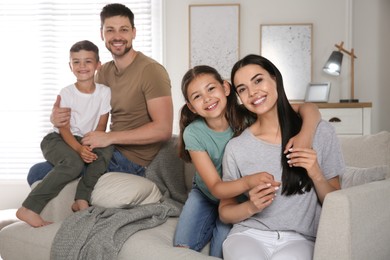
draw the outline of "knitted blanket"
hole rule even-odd
[[[60,260],[91,259],[97,260],[116,259],[118,254],[124,243],[131,235],[140,230],[151,228],[163,224],[170,217],[175,217],[179,216],[182,207],[187,197],[184,174],[184,162],[178,158],[175,144],[176,138],[172,138],[169,142],[165,143],[146,171],[146,177],[155,182],[163,195],[163,201],[160,203],[156,203],[118,209],[114,208],[108,209],[100,207],[92,206],[86,210],[75,213],[64,220],[53,241],[51,249],[51,259]]]

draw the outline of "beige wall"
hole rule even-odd
[[[390,113],[390,102],[387,102],[390,92],[388,68],[390,64],[389,46],[390,36],[388,32],[390,16],[390,0],[330,0],[326,1],[320,0],[276,0],[272,1],[260,0],[213,0],[205,1],[183,0],[165,0],[165,25],[164,34],[165,44],[164,63],[171,77],[173,88],[173,95],[175,107],[175,132],[178,133],[178,113],[183,101],[180,90],[180,84],[181,78],[188,68],[189,61],[188,18],[188,5],[193,4],[205,4],[240,3],[240,57],[250,53],[260,53],[260,24],[271,23],[313,23],[313,49],[312,58],[313,82],[331,82],[330,102],[337,102],[341,98],[349,98],[349,90],[350,82],[349,57],[344,56],[342,75],[338,77],[332,77],[322,72],[322,68],[330,54],[335,49],[334,44],[344,41],[344,47],[348,49],[354,47],[357,58],[355,62],[355,97],[359,98],[361,102],[373,102],[373,108],[372,133],[384,130],[390,131],[390,122],[388,114]]]

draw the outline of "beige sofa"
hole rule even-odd
[[[390,210],[389,206],[390,190],[390,179],[380,180],[389,175],[390,159],[390,133],[382,132],[374,135],[359,137],[341,137],[340,139],[346,164],[356,168],[348,168],[349,172],[346,176],[345,185],[356,185],[329,194],[325,200],[320,221],[314,257],[317,260],[334,259],[343,260],[390,259]],[[70,207],[76,186],[76,181],[67,185],[61,193],[47,205],[42,214],[47,219],[56,222],[43,228],[33,228],[22,222],[11,224],[0,231],[0,255],[5,260],[41,260],[50,259],[50,250],[53,239],[63,220],[72,213]],[[140,260],[163,259],[171,260],[176,259],[217,259],[207,256],[207,247],[200,253],[186,249],[172,247],[172,240],[177,218],[171,217],[163,224],[153,228],[137,232],[126,241],[119,253],[118,259],[135,259]],[[184,165],[183,171],[187,191],[190,187],[193,170],[192,165]]]

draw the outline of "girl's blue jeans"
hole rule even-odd
[[[174,239],[174,246],[178,246],[187,247],[196,251],[201,251],[210,240],[210,255],[217,257],[222,258],[222,244],[227,236],[232,226],[225,224],[220,221],[218,213],[218,203],[211,200],[199,190],[195,183],[182,210],[176,229]]]

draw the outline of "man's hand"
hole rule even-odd
[[[109,138],[109,134],[105,132],[101,131],[93,131],[84,135],[84,136],[81,141],[82,145],[86,145],[90,147],[91,149],[98,148],[106,147],[112,144],[110,139]]]
[[[51,123],[57,128],[64,127],[70,123],[71,111],[71,109],[66,107],[60,107],[61,96],[59,95],[57,95],[57,97],[52,109],[52,112],[50,118]]]

